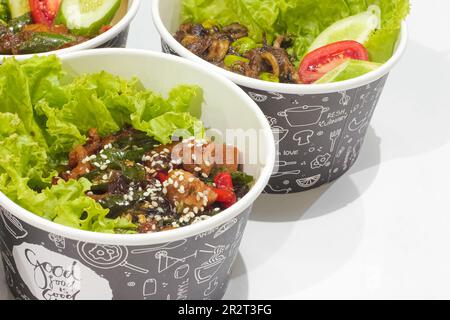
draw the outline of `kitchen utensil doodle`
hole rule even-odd
[[[83,261],[92,266],[101,269],[113,269],[119,267],[124,267],[129,269],[140,273],[147,274],[149,270],[127,263],[128,255],[128,249],[122,246],[100,245],[78,242],[77,249],[78,252]]]
[[[198,284],[210,281],[220,269],[220,268],[227,258],[223,254],[229,247],[220,245],[215,246],[208,244],[205,245],[208,246],[213,250],[200,250],[200,252],[205,253],[212,253],[212,256],[205,262],[201,266],[196,268],[194,272],[195,279],[196,279]]]
[[[272,127],[272,131],[275,139],[275,144],[278,145],[286,138],[289,132],[289,130],[278,126],[274,126],[276,127]]]
[[[220,227],[215,233],[213,237],[215,239],[223,234],[227,231],[231,229],[237,222],[237,218],[233,218],[233,219],[227,222]]]
[[[330,152],[334,152],[337,141],[340,136],[342,132],[342,129],[338,129],[333,131],[330,133],[330,139],[332,143],[331,146]]]
[[[300,127],[309,126],[317,124],[320,120],[322,114],[327,112],[330,110],[328,107],[318,106],[313,106],[303,105],[305,106],[290,108],[278,113],[278,116],[285,118],[288,124],[292,127]]]
[[[18,240],[24,238],[28,235],[28,232],[24,229],[22,225],[17,218],[5,210],[1,208],[0,209],[0,216],[2,219],[5,227],[8,231],[14,238]]]
[[[274,96],[270,97],[275,100],[282,100],[286,98],[281,94],[276,92],[270,92],[268,93]]]
[[[218,282],[218,277],[216,277],[212,280],[211,280],[208,286],[208,287],[204,292],[204,296],[206,297],[211,295],[211,294],[215,292],[215,291],[218,287],[219,283]]]
[[[156,253],[155,257],[158,261],[158,272],[161,273],[169,269],[179,263],[185,263],[188,259],[193,257],[197,257],[197,251],[194,253],[185,257],[181,258],[170,256],[168,252],[164,250],[163,250]]]
[[[339,94],[341,94],[341,98],[339,102],[341,105],[346,106],[348,105],[351,99],[351,98],[347,93],[346,91],[339,91]]]
[[[180,240],[164,244],[164,245],[153,246],[147,247],[143,249],[135,249],[130,252],[133,254],[142,254],[149,253],[161,250],[169,250],[177,248],[185,244],[188,241],[185,239],[181,240]]]
[[[348,128],[351,132],[356,132],[357,130],[360,134],[364,128],[368,125],[368,121],[367,117],[366,117],[359,121],[355,118],[350,121]]]
[[[272,174],[271,178],[276,178],[285,176],[294,175],[299,175],[301,172],[301,170],[293,170],[291,171],[283,172],[279,172]]]
[[[65,238],[61,236],[54,234],[50,233],[49,236],[50,241],[52,241],[58,249],[65,249]]]

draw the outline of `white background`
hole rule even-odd
[[[351,172],[334,184],[307,193],[283,197],[277,196],[263,196],[256,204],[249,224],[226,298],[243,299],[388,298],[450,298],[450,49],[450,18],[450,0],[412,0],[412,13],[409,19],[410,40],[408,49],[402,61],[392,73],[376,113],[360,158]],[[160,51],[159,37],[152,24],[150,12],[151,0],[142,0],[143,4],[130,32],[129,47]],[[0,298],[7,296],[3,280],[0,284]]]

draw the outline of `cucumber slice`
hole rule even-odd
[[[11,16],[11,18],[15,18],[20,17],[30,12],[29,0],[8,0],[8,4]]]
[[[375,70],[379,68],[382,64],[365,61],[359,60],[348,60],[332,70],[323,76],[323,77],[314,83],[318,84],[329,83],[343,81],[351,79],[358,77]]]
[[[102,26],[110,24],[121,5],[121,0],[63,0],[60,7],[56,20],[56,24],[63,24],[74,34],[84,36],[94,36],[98,34]]]
[[[368,40],[373,31],[381,27],[381,10],[379,6],[375,5],[371,5],[366,12],[355,15],[336,22],[322,32],[313,43],[308,50],[308,53],[326,45],[336,42],[348,40],[353,40],[363,44]]]

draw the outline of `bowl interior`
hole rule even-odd
[[[140,4],[140,0],[125,0],[121,5],[118,12],[114,18],[112,22],[113,27],[109,30],[87,41],[81,43],[77,45],[62,49],[53,51],[40,53],[36,54],[29,54],[19,55],[13,56],[19,60],[24,60],[30,58],[35,55],[42,56],[53,54],[57,54],[59,55],[82,50],[87,49],[99,47],[115,37],[127,28],[136,14]],[[14,55],[0,55],[0,64],[2,63],[3,59],[8,58]]]
[[[171,89],[180,84],[194,84],[203,88],[204,96],[204,103],[202,107],[202,119],[208,129],[207,134],[215,137],[217,142],[226,142],[237,146],[241,153],[241,161],[245,164],[244,171],[258,178],[261,173],[261,169],[265,164],[265,155],[269,152],[267,143],[259,143],[258,135],[265,130],[260,121],[242,99],[248,100],[245,94],[236,94],[242,91],[232,92],[208,72],[196,72],[188,64],[173,63],[172,59],[156,59],[150,55],[133,55],[132,60],[130,55],[123,56],[104,51],[97,54],[89,55],[84,54],[79,56],[64,60],[63,65],[66,71],[73,75],[98,72],[103,70],[128,79],[138,77],[145,87],[153,91],[167,96]],[[253,145],[254,140],[260,145]]]
[[[270,92],[276,92],[290,94],[321,94],[341,91],[360,87],[379,79],[391,71],[401,57],[406,48],[407,38],[407,30],[406,23],[403,21],[401,34],[397,42],[396,49],[393,56],[379,68],[362,76],[348,80],[334,83],[324,84],[311,84],[307,85],[301,84],[295,84],[273,83],[257,79],[250,78],[221,68],[210,63],[197,56],[184,47],[172,36],[178,29],[181,22],[181,13],[183,0],[154,0],[153,12],[154,22],[162,37],[176,53],[183,57],[204,65],[208,65],[211,69],[224,75],[239,85],[250,88],[262,90]]]
[[[119,49],[99,49],[72,53],[62,57],[63,67],[67,73],[73,75],[106,71],[127,79],[137,76],[145,87],[155,92],[165,95],[174,87],[181,84],[194,84],[203,88],[204,96],[204,103],[202,107],[202,119],[207,127],[213,128],[215,132],[225,132],[230,129],[239,130],[236,135],[241,138],[244,130],[250,132],[251,137],[256,137],[257,144],[250,143],[254,139],[231,139],[226,141],[236,145],[240,150],[245,162],[244,171],[256,177],[255,185],[245,197],[233,206],[220,214],[200,223],[170,231],[152,234],[134,235],[111,235],[82,231],[62,226],[43,219],[25,210],[8,199],[0,191],[0,205],[20,219],[26,222],[49,232],[77,240],[115,245],[144,245],[173,241],[187,238],[214,228],[235,217],[250,207],[266,186],[273,169],[275,158],[275,150],[272,132],[264,115],[253,101],[241,90],[230,81],[204,68],[186,60],[168,55],[139,50]]]

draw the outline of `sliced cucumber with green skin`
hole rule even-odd
[[[381,27],[381,10],[379,6],[375,5],[370,5],[367,11],[344,19],[336,22],[322,32],[313,43],[308,50],[309,53],[319,48],[335,42],[349,40],[353,40],[363,44],[368,40],[373,31]]]
[[[20,17],[30,12],[29,0],[8,0],[8,4],[10,13],[11,14],[11,18],[15,18]]]
[[[365,61],[359,60],[348,60],[326,74],[322,78],[315,82],[316,84],[320,84],[338,82],[347,80],[352,79],[358,77],[375,70],[379,68],[382,64]]]
[[[121,4],[121,0],[63,0],[60,7],[56,20],[56,24],[63,24],[74,34],[84,36],[93,36],[97,35],[102,27],[106,25],[109,25],[119,9]]]

